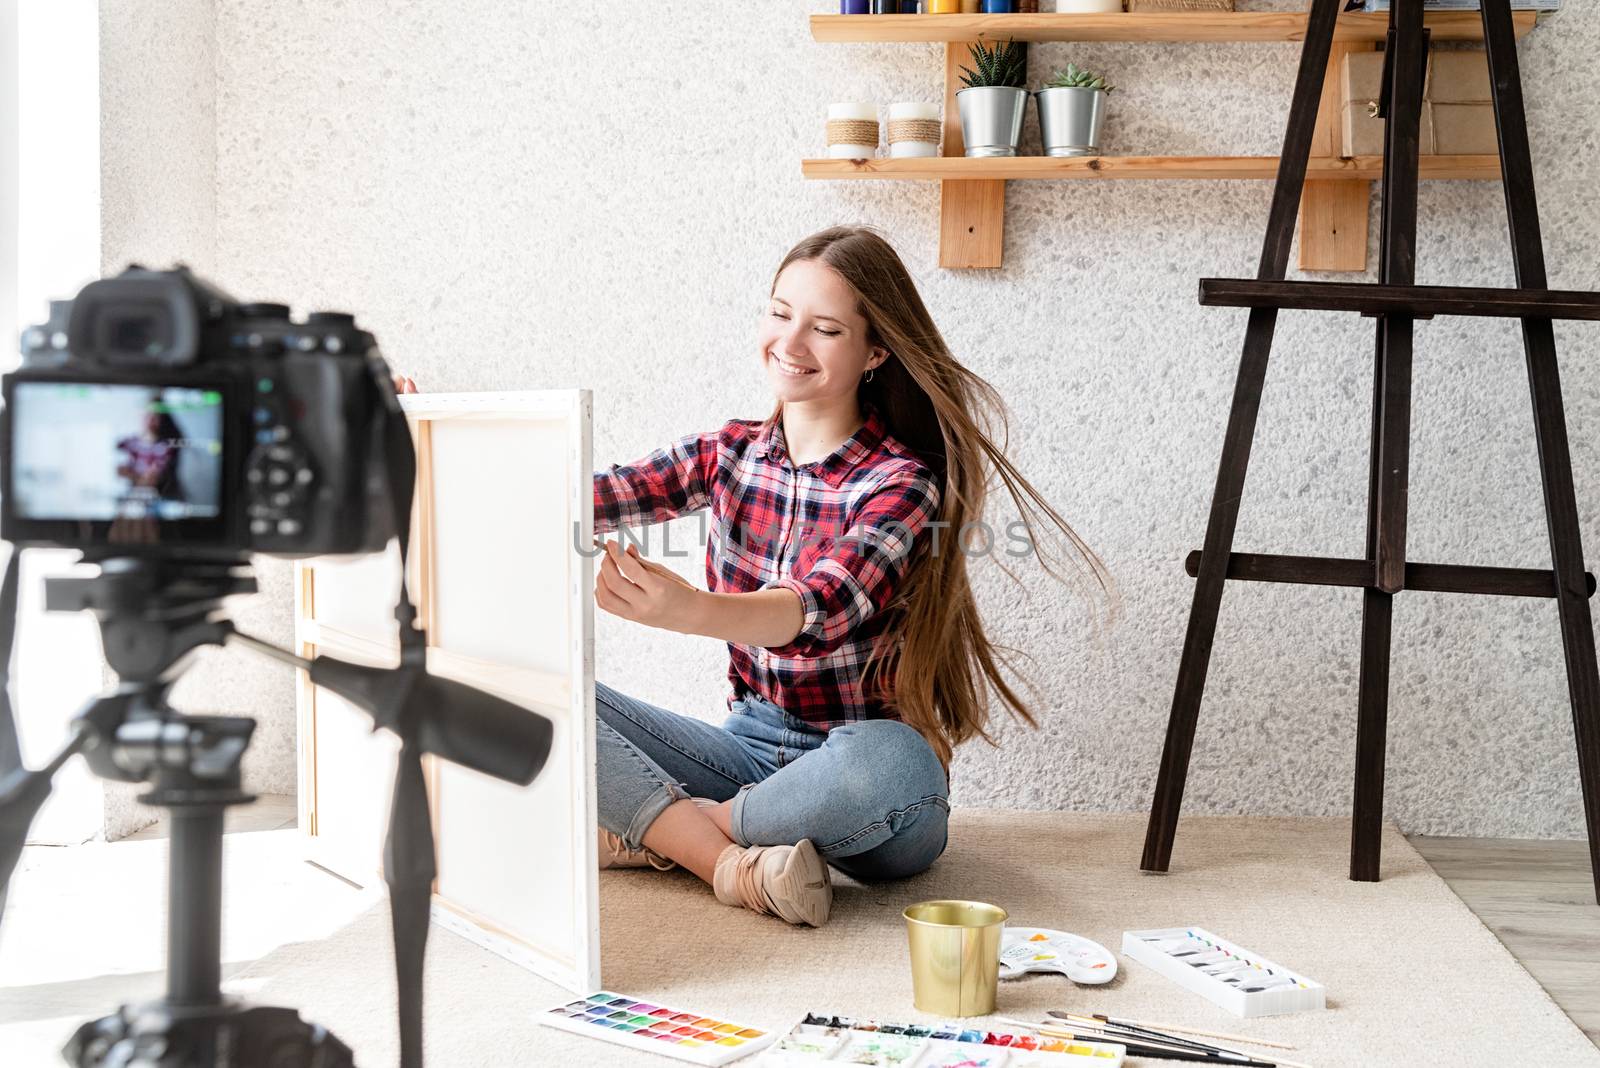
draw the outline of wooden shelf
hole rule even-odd
[[[848,16],[824,14],[810,16],[812,38],[823,43],[942,42],[944,46],[943,157],[912,159],[803,159],[802,175],[809,179],[931,180],[941,182],[939,263],[947,268],[997,268],[1003,264],[1005,186],[1008,180],[1100,179],[1271,180],[1277,176],[1278,157],[1076,157],[966,158],[956,100],[970,42],[979,40],[1177,42],[1303,42],[1309,12],[1166,12],[1162,13]],[[1345,54],[1372,51],[1387,36],[1387,13],[1341,13],[1336,23],[1299,211],[1299,268],[1316,271],[1365,271],[1372,181],[1382,177],[1382,156],[1341,157],[1340,80]],[[1501,175],[1498,156],[1421,156],[1419,178],[1496,181]],[[1482,40],[1482,24],[1479,12],[1427,12],[1423,18],[1433,41]],[[1537,12],[1513,12],[1516,36],[1523,37],[1538,24]]]
[[[952,15],[856,15],[816,14],[809,17],[813,40],[824,43],[961,42],[1010,38],[1030,42],[1091,41],[1164,42],[1295,42],[1304,40],[1308,14],[1292,12],[1163,12],[1159,13]],[[1427,12],[1424,19],[1434,41],[1482,40],[1481,17],[1477,12]],[[1379,42],[1386,38],[1387,12],[1341,14],[1335,28],[1335,41]],[[1512,13],[1518,37],[1534,29],[1538,12],[1520,11]]]
[[[1266,156],[1202,157],[1063,157],[1023,156],[1010,158],[934,157],[926,158],[802,159],[802,176],[812,179],[947,180],[1183,179],[1275,179],[1279,158]],[[1425,155],[1420,158],[1419,177],[1429,179],[1483,180],[1500,178],[1500,157],[1480,155]],[[1383,156],[1312,158],[1308,163],[1307,180],[1375,180],[1382,177]]]

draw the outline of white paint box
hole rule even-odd
[[[1198,926],[1124,932],[1122,953],[1173,981],[1243,1018],[1325,1009],[1326,993],[1324,986]]]

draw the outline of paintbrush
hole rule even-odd
[[[1252,1055],[1247,1052],[1166,1033],[1147,1025],[1137,1025],[1130,1022],[1112,1019],[1103,1015],[1089,1015],[1050,1010],[1049,1015],[1069,1021],[1074,1026],[1081,1025],[1123,1031],[1134,1037],[1183,1046],[1248,1058]],[[1311,1068],[1307,1065],[1274,1055],[1280,1068]]]
[[[1142,1027],[1176,1033],[1196,1035],[1264,1047],[1293,1050],[1297,1047],[1288,1044],[1182,1026],[1119,1018],[1112,1018],[1103,1014],[1076,1014],[1125,1027],[1130,1026]],[[1049,1015],[1065,1018],[1073,1015],[1050,1009]]]
[[[1046,1024],[1036,1024],[1018,1020],[1005,1019],[1006,1023],[1027,1028],[1045,1036],[1124,1046],[1128,1056],[1200,1062],[1222,1065],[1232,1065],[1238,1068],[1278,1068],[1276,1062],[1264,1061],[1241,1055],[1228,1055],[1172,1045],[1158,1045],[1152,1040],[1136,1040],[1129,1036],[1109,1033],[1103,1030],[1087,1031]]]

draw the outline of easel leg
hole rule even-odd
[[[1386,315],[1378,319],[1366,553],[1374,568],[1369,587],[1364,592],[1350,878],[1373,882],[1379,878],[1394,594],[1404,588],[1409,478],[1409,449],[1414,321],[1405,315]],[[1419,130],[1427,47],[1421,0],[1400,0],[1391,12],[1385,105],[1385,155],[1382,191],[1380,282],[1409,286],[1415,279]]]
[[[1360,881],[1377,881],[1379,877],[1385,763],[1393,596],[1380,590],[1369,588],[1363,591],[1362,639],[1350,869],[1350,879]]]
[[[1596,900],[1600,902],[1600,672],[1597,668],[1593,623],[1588,601],[1582,549],[1552,324],[1550,319],[1522,319],[1522,326],[1551,551]],[[1484,0],[1482,18],[1496,116],[1511,243],[1519,287],[1532,290],[1548,287],[1516,46],[1508,0]]]

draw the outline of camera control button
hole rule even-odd
[[[271,522],[265,519],[256,519],[251,522],[250,530],[252,534],[261,535],[271,532],[272,528]]]
[[[342,338],[336,334],[328,334],[324,340],[323,346],[326,351],[331,354],[340,354],[344,349],[344,343]]]
[[[290,479],[290,475],[289,471],[280,467],[278,468],[273,468],[269,471],[267,476],[269,484],[273,486],[281,486],[287,484]]]
[[[303,467],[296,472],[295,479],[296,483],[302,486],[309,484],[314,478],[312,470],[307,467]]]
[[[277,531],[280,535],[289,536],[300,534],[303,525],[298,521],[293,519],[283,519],[278,521],[277,526]]]

